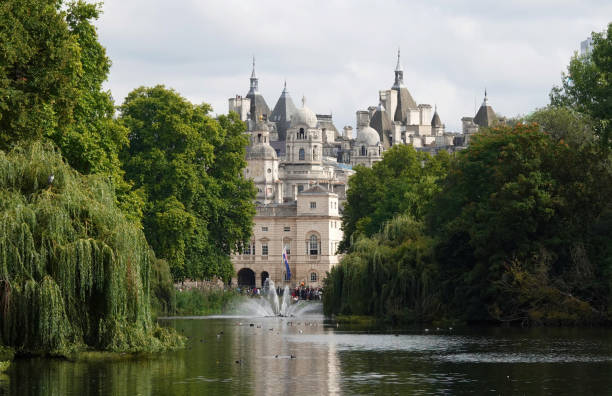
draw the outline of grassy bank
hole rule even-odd
[[[209,315],[220,314],[232,309],[242,297],[235,290],[204,290],[196,288],[184,291],[176,291],[175,298],[175,309],[173,314],[178,315]]]

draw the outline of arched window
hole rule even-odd
[[[366,150],[365,146],[362,145],[361,148],[361,156],[365,156],[366,154]]]
[[[260,134],[258,134],[258,143],[262,143],[261,142],[262,135]]]
[[[304,128],[300,128],[299,131],[298,135],[298,139],[304,139],[305,137],[305,135]]]
[[[318,242],[317,236],[313,234],[313,235],[310,236],[309,243],[309,254],[312,255],[319,255]]]
[[[305,152],[303,148],[300,148],[299,153],[299,160],[304,160],[305,158]]]

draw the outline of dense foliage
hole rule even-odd
[[[378,162],[371,168],[357,166],[355,175],[350,178],[347,194],[347,203],[343,212],[343,224],[344,238],[340,246],[341,251],[347,251],[354,240],[361,236],[371,236],[380,231],[386,222],[392,219],[397,213],[405,213],[418,220],[422,219],[427,205],[433,196],[439,189],[438,180],[445,176],[450,157],[445,150],[433,157],[426,153],[418,152],[411,146],[405,145],[396,145],[384,154],[384,161]]]
[[[253,185],[240,176],[245,163],[244,124],[233,115],[211,119],[209,105],[193,106],[174,92],[160,87],[134,90],[126,100],[119,119],[110,93],[101,88],[112,65],[92,23],[100,15],[100,5],[78,0],[7,0],[0,3],[0,217],[0,296],[4,305],[0,317],[0,341],[24,353],[64,354],[83,348],[123,351],[154,350],[176,345],[180,340],[160,329],[151,321],[151,312],[170,312],[177,308],[172,278],[230,277],[234,272],[228,257],[231,250],[249,236],[254,209],[251,203],[254,193]]]
[[[117,201],[131,219],[139,221],[141,201],[124,179],[118,155],[121,148],[128,144],[127,129],[114,119],[114,104],[109,92],[102,91],[102,84],[107,78],[110,66],[104,47],[98,42],[96,30],[91,21],[99,17],[99,6],[78,1],[64,5],[62,0],[7,0],[0,5],[0,41],[2,49],[0,53],[0,149],[8,149],[17,142],[49,138],[60,148],[64,157],[72,167],[84,174],[101,174],[111,179],[116,192]]]
[[[606,31],[600,33],[596,32],[592,34],[593,46],[591,53],[584,55],[575,55],[571,60],[567,70],[567,74],[563,75],[562,86],[553,88],[551,94],[551,101],[556,106],[570,107],[592,119],[594,132],[599,136],[603,147],[612,147],[612,23],[609,23]]]
[[[340,264],[333,268],[326,281],[323,299],[326,314],[339,313],[357,315],[374,315],[384,317],[396,322],[430,321],[440,314],[440,304],[437,281],[438,277],[437,268],[434,264],[432,239],[423,234],[423,224],[414,220],[408,216],[400,215],[386,223],[383,230],[370,238],[359,237],[351,247],[351,253],[344,257]]]
[[[144,231],[157,256],[168,260],[174,279],[192,278],[231,277],[234,272],[228,255],[250,236],[254,211],[253,201],[255,192],[252,182],[241,177],[241,170],[246,166],[245,151],[248,141],[244,133],[244,124],[233,114],[215,119],[209,116],[210,106],[192,104],[175,92],[160,86],[150,88],[138,88],[130,93],[121,107],[121,120],[129,129],[130,146],[122,154],[126,175],[136,188],[141,189],[146,198],[143,221]]]
[[[48,145],[34,143],[26,147],[17,147],[7,154],[0,150],[0,298],[2,305],[0,316],[0,342],[23,353],[46,353],[64,355],[83,348],[117,351],[152,351],[180,345],[180,339],[159,327],[151,320],[149,287],[154,257],[141,230],[126,218],[115,205],[113,189],[103,177],[80,175],[63,162],[61,155]]]
[[[415,215],[406,206],[396,205],[395,218],[387,223],[381,232],[369,238],[359,235],[340,265],[331,272],[326,285],[325,308],[328,313],[367,314],[407,321],[439,319],[449,317],[473,321],[514,321],[526,323],[582,323],[608,320],[612,293],[612,206],[609,201],[612,191],[612,172],[607,158],[596,145],[588,143],[588,125],[581,124],[581,117],[567,110],[552,108],[539,110],[531,116],[546,121],[564,113],[569,124],[577,126],[575,133],[583,131],[587,138],[579,144],[568,144],[560,136],[568,137],[568,131],[558,131],[554,134],[545,133],[537,124],[506,126],[484,131],[474,136],[468,148],[457,154],[450,163],[447,176],[439,179],[438,192],[429,196],[430,203],[424,202],[427,226],[411,218]],[[362,216],[367,217],[388,205],[380,200]],[[356,184],[354,194],[365,193],[364,186]],[[379,166],[385,168],[386,156]]]

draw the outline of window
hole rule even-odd
[[[291,230],[290,226],[285,226],[284,228],[284,232],[290,232]]]
[[[366,150],[365,146],[361,146],[361,155],[364,156],[366,155]]]
[[[243,250],[243,254],[246,255],[250,255],[251,253],[251,248],[250,244],[249,244],[245,246]]]
[[[305,152],[303,148],[300,148],[299,151],[299,160],[304,160],[305,158]]]
[[[312,255],[318,255],[318,240],[316,235],[312,235],[310,236],[309,245],[309,254]]]
[[[268,175],[269,174],[273,171],[269,168],[267,170]]]
[[[304,186],[300,184],[299,186],[298,184],[298,192],[302,192],[304,190]]]
[[[317,274],[316,272],[312,272],[310,275],[310,281],[312,282],[316,282],[317,280]]]
[[[267,256],[268,254],[268,247],[267,243],[263,244],[262,245],[262,256]]]
[[[300,128],[298,135],[298,139],[304,139],[305,135],[304,130],[304,128]]]
[[[310,208],[312,209],[316,209],[316,202],[310,202]]]
[[[290,280],[287,273],[284,271],[283,274],[283,278],[285,281],[289,281]]]
[[[287,256],[290,256],[291,252],[290,245],[291,247],[290,242],[286,242],[284,245],[284,249],[286,253]]]
[[[262,232],[267,232],[268,231],[268,227],[266,226],[262,226]]]

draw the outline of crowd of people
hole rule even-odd
[[[294,300],[321,300],[322,296],[323,290],[322,288],[312,288],[309,286],[305,287],[303,284],[291,290],[291,295]]]
[[[294,301],[302,300],[313,301],[320,300],[322,299],[323,289],[319,287],[317,288],[312,287],[302,284],[294,288],[290,289],[291,296]],[[251,297],[257,297],[262,295],[266,292],[262,288],[254,287],[245,287],[243,286],[236,289],[240,294],[245,295]],[[276,287],[276,294],[280,296],[284,295],[284,289],[280,287]]]

